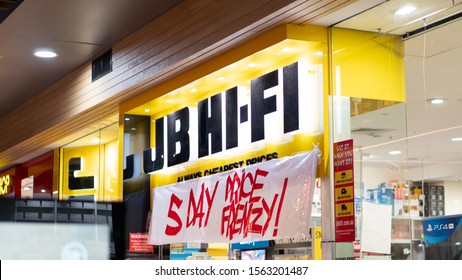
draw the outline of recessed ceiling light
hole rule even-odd
[[[42,58],[53,58],[58,56],[59,55],[55,52],[51,50],[46,50],[42,49],[34,52],[34,56]]]
[[[390,151],[389,154],[392,155],[398,155],[402,153],[401,151],[397,150],[392,150],[394,151]]]
[[[100,141],[101,140],[97,137],[94,138],[90,140],[92,141],[90,142],[95,143],[99,143]]]
[[[149,111],[150,113],[150,109],[144,109],[144,112],[148,113]]]
[[[428,103],[435,104],[441,104],[447,102],[447,99],[446,98],[442,98],[438,97],[439,98],[430,98],[426,100]]]
[[[372,159],[377,158],[377,156],[373,154],[367,153],[362,153],[362,158],[365,159]]]
[[[416,10],[416,7],[412,6],[405,6],[395,11],[395,14],[398,15],[407,15],[411,13]]]
[[[454,142],[458,142],[462,141],[462,137],[454,137],[456,138],[452,138],[451,141]]]

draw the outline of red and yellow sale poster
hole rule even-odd
[[[335,242],[353,242],[355,239],[355,228],[354,195],[354,174],[353,151],[353,139],[343,141],[334,143],[333,152],[334,150],[334,186],[335,220]]]

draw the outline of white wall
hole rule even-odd
[[[447,215],[462,214],[462,182],[449,181],[445,181],[444,183],[445,199],[445,215]]]
[[[398,168],[391,163],[384,163],[379,167],[363,167],[361,173],[360,166],[355,161],[355,169],[354,174],[355,178],[355,195],[359,195],[358,189],[359,190],[361,180],[364,184],[364,190],[378,188],[379,184],[384,182],[388,182],[392,180],[398,180],[401,182],[406,182],[406,177],[402,170]]]

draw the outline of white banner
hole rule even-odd
[[[205,177],[153,189],[153,205],[148,242],[155,245],[189,242],[199,242],[203,243],[222,242],[230,243],[247,241],[266,240],[285,238],[305,238],[309,236],[309,230],[311,215],[311,207],[315,182],[316,172],[319,156],[316,150],[292,156],[264,162]]]

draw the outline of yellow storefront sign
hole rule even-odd
[[[127,135],[136,137],[130,118],[134,116],[149,117],[150,144],[140,152],[133,148],[122,150],[121,154],[133,155],[133,171],[139,165],[145,174],[150,174],[151,188],[185,181],[261,162],[292,155],[296,153],[311,150],[316,146],[323,156],[317,170],[319,177],[327,174],[328,139],[325,133],[328,127],[325,115],[327,103],[327,29],[322,27],[286,25],[275,29],[222,56],[204,63],[178,77],[147,91],[120,106],[120,118]],[[130,173],[123,181],[135,180],[138,175]]]

